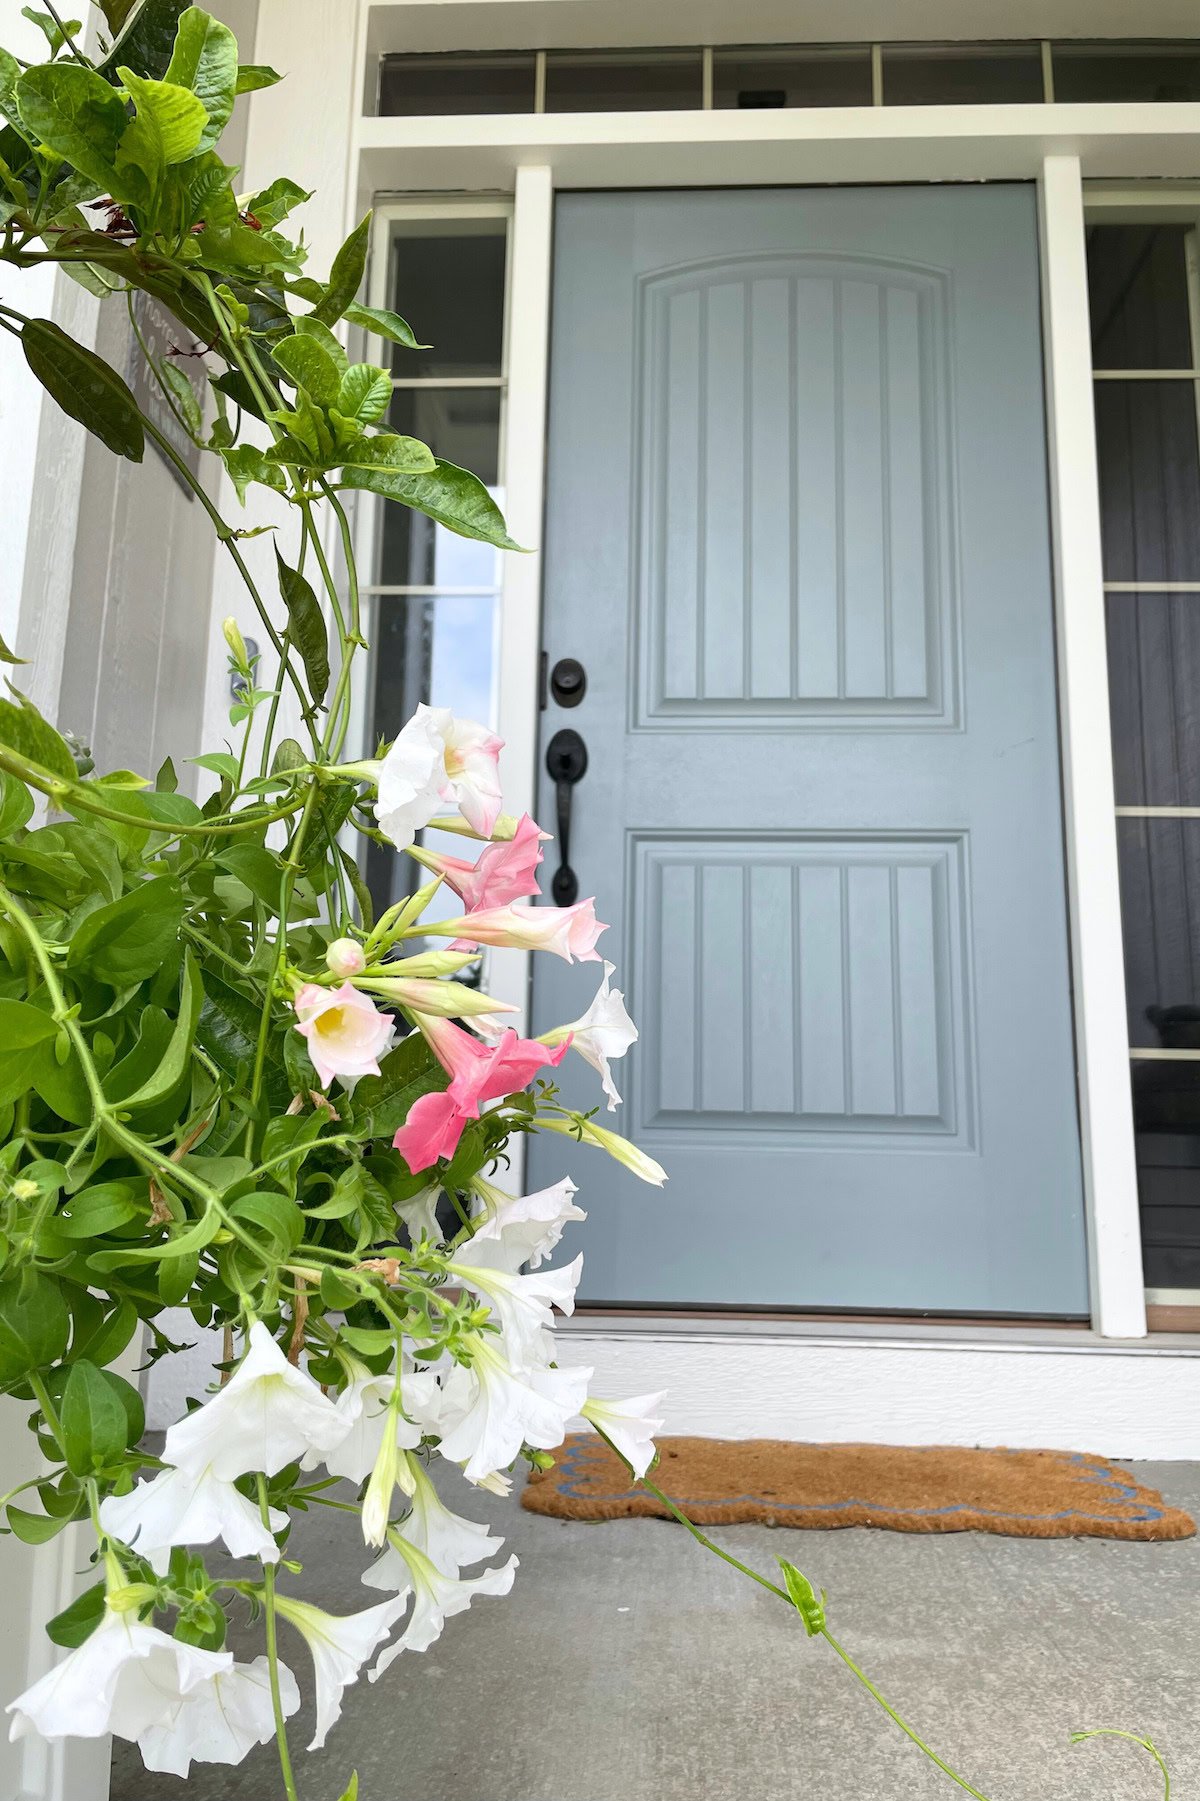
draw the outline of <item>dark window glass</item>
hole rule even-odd
[[[1200,819],[1122,817],[1117,820],[1130,1044],[1140,1048],[1184,1049],[1190,1041],[1178,1035],[1183,1029],[1195,1033],[1195,1046],[1200,1049]]]
[[[1200,99],[1200,44],[1187,41],[1175,43],[1148,40],[1139,42],[1094,42],[1056,43],[1052,49],[1055,100],[1060,102],[1181,101]]]
[[[1110,581],[1200,581],[1200,466],[1198,462],[1196,399],[1191,381],[1099,381],[1095,389],[1105,574]]]
[[[535,54],[531,51],[482,54],[451,54],[387,55],[381,60],[379,84],[379,114],[408,116],[516,113],[533,111],[535,98]]]
[[[908,45],[883,46],[883,101],[885,105],[1040,102],[1044,96],[1040,45]]]
[[[682,50],[555,52],[547,53],[545,108],[547,112],[594,112],[701,108],[703,101],[703,68],[701,51],[696,47]]]
[[[1111,593],[1106,597],[1110,692],[1117,805],[1126,806],[1200,806],[1200,594]]]
[[[420,438],[441,458],[470,470],[490,487],[496,485],[499,435],[500,389],[396,389],[388,418],[390,429]],[[384,503],[379,582],[385,585],[420,586],[490,586],[495,580],[496,553],[491,547],[437,528],[427,516],[395,503]]]
[[[1159,1288],[1200,1288],[1200,1061],[1135,1060],[1131,1063],[1144,1273],[1147,1286]],[[1200,1009],[1191,1009],[1194,1019],[1176,1022],[1169,1033],[1200,1049]]]
[[[1185,254],[1186,227],[1178,224],[1146,225],[1090,225],[1087,241],[1093,365],[1097,368],[1189,368],[1192,360]]]
[[[422,352],[391,345],[392,367],[396,376],[421,378],[499,375],[501,368],[505,296],[507,220],[501,217],[437,221],[399,221],[393,230],[389,287],[394,308],[406,319],[419,340],[432,346]]]
[[[718,108],[744,108],[869,105],[873,102],[870,46],[833,46],[783,48],[753,47],[713,51],[713,105]]]

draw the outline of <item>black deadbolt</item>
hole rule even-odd
[[[586,693],[587,681],[585,669],[577,659],[567,657],[556,662],[550,675],[550,686],[552,695],[557,704],[565,708],[572,708],[579,705]]]

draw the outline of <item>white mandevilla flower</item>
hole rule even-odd
[[[192,1762],[238,1765],[256,1745],[267,1743],[276,1734],[268,1659],[264,1656],[247,1665],[234,1664],[232,1668],[217,1672],[182,1696],[169,1721],[152,1726],[138,1736],[138,1744],[146,1769],[186,1777]],[[300,1707],[300,1693],[293,1673],[282,1662],[277,1666],[283,1716],[290,1717]]]
[[[389,1532],[389,1550],[395,1553],[395,1562],[383,1571],[390,1587],[393,1574],[403,1583],[401,1594],[404,1598],[412,1590],[412,1615],[396,1642],[383,1650],[369,1674],[370,1681],[375,1682],[403,1651],[423,1652],[441,1635],[446,1619],[466,1609],[477,1594],[501,1595],[510,1592],[519,1562],[514,1554],[505,1564],[471,1579],[448,1575],[437,1569],[431,1560],[404,1539],[400,1532]],[[364,1574],[362,1580],[372,1586],[384,1586],[379,1577],[383,1559]]]
[[[542,1035],[540,1041],[553,1046],[569,1038],[571,1045],[600,1075],[610,1111],[615,1111],[622,1101],[611,1074],[611,1061],[621,1058],[638,1038],[638,1032],[625,1007],[623,992],[610,989],[610,981],[616,966],[606,961],[601,986],[585,1014],[572,1023]]]
[[[229,1482],[252,1471],[272,1475],[309,1452],[322,1457],[345,1437],[345,1424],[313,1379],[290,1364],[264,1324],[257,1320],[250,1329],[248,1352],[226,1385],[211,1399],[171,1427],[166,1434],[163,1460],[182,1469],[208,1472]]]
[[[316,1730],[308,1750],[322,1749],[328,1733],[340,1715],[344,1689],[357,1681],[362,1665],[389,1635],[407,1608],[406,1596],[399,1595],[384,1603],[347,1616],[334,1616],[313,1605],[280,1595],[276,1602],[278,1612],[301,1632],[308,1644],[313,1660],[316,1683]]]
[[[403,728],[380,762],[362,765],[362,772],[376,781],[377,795],[373,810],[381,831],[401,852],[413,844],[418,833],[438,812],[447,783],[444,738],[430,709],[422,706]]]
[[[109,1734],[136,1741],[151,1728],[168,1723],[184,1697],[216,1676],[233,1669],[233,1654],[200,1649],[168,1636],[156,1627],[138,1622],[134,1615],[107,1608],[93,1634],[5,1709],[14,1716],[9,1735],[13,1742],[35,1731],[48,1741],[69,1737],[98,1738]]]
[[[457,1576],[461,1569],[484,1561],[501,1550],[505,1540],[491,1537],[488,1525],[462,1517],[446,1507],[420,1461],[409,1456],[412,1507],[408,1517],[388,1534],[389,1546],[361,1578],[365,1584],[390,1591],[400,1590],[408,1581],[407,1568],[391,1540],[397,1535],[424,1555],[444,1575]]]
[[[100,1507],[100,1521],[105,1530],[146,1558],[159,1575],[166,1573],[171,1548],[178,1545],[204,1545],[221,1538],[232,1557],[255,1557],[263,1562],[276,1562],[280,1554],[273,1535],[287,1524],[287,1514],[275,1509],[269,1509],[269,1528],[262,1520],[259,1507],[209,1467],[194,1470],[169,1467],[149,1481],[139,1482],[127,1495],[106,1497]]]
[[[341,937],[330,943],[326,951],[326,964],[331,973],[344,980],[360,974],[366,967],[366,956],[361,944],[347,937]]]
[[[393,1373],[373,1374],[363,1369],[338,1397],[335,1405],[344,1433],[333,1448],[322,1453],[309,1453],[302,1461],[307,1470],[323,1463],[330,1473],[358,1483],[366,1479],[375,1466],[388,1424],[389,1405],[395,1385]],[[423,1426],[408,1419],[402,1412],[391,1415],[393,1443],[406,1448],[420,1444]],[[403,1396],[411,1406],[421,1399],[428,1403],[436,1380],[423,1371],[404,1375]]]
[[[489,1211],[469,1243],[473,1246],[477,1241],[499,1241],[508,1259],[507,1267],[514,1270],[526,1264],[535,1272],[557,1245],[567,1223],[585,1221],[587,1214],[574,1205],[572,1197],[579,1191],[569,1177],[546,1189],[521,1197],[511,1197],[482,1178],[476,1178],[472,1187]]]
[[[485,1299],[497,1315],[510,1359],[520,1363],[545,1361],[551,1351],[548,1336],[553,1324],[553,1308],[569,1315],[574,1311],[574,1297],[582,1272],[583,1254],[563,1268],[522,1275],[512,1272],[509,1250],[500,1239],[482,1240],[477,1236],[462,1246],[447,1265],[448,1273]]]
[[[471,1358],[470,1368],[455,1366],[443,1384],[446,1423],[440,1446],[442,1456],[462,1464],[467,1478],[475,1483],[511,1464],[524,1443],[539,1449],[553,1449],[563,1442],[568,1422],[581,1411],[592,1370],[584,1368],[550,1369],[514,1369],[490,1334],[467,1334],[465,1347]]]
[[[307,982],[295,992],[296,1031],[305,1038],[309,1056],[323,1087],[327,1088],[336,1076],[349,1091],[362,1076],[380,1074],[379,1061],[393,1045],[396,1030],[393,1016],[377,1009],[373,1001],[346,981],[331,989]]]
[[[654,1436],[663,1426],[663,1419],[654,1416],[666,1397],[665,1391],[618,1401],[606,1401],[590,1397],[581,1410],[583,1416],[607,1436],[640,1481],[653,1461],[655,1453]]]

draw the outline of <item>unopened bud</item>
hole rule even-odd
[[[32,1200],[37,1197],[40,1191],[37,1183],[27,1178],[23,1178],[13,1182],[11,1189],[12,1196],[16,1199],[22,1201]]]
[[[248,652],[242,633],[235,618],[231,616],[225,619],[222,627],[223,635],[231,653],[240,668],[245,669],[248,665]]]
[[[342,937],[329,944],[326,951],[326,964],[330,971],[340,978],[348,978],[359,974],[366,968],[366,957],[362,946],[350,938]]]

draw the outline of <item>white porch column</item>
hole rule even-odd
[[[1054,543],[1066,838],[1081,1122],[1093,1325],[1106,1337],[1142,1336],[1146,1330],[1125,996],[1101,551],[1101,529],[1093,398],[1081,166],[1077,155],[1046,155],[1040,173],[1044,331]]]

